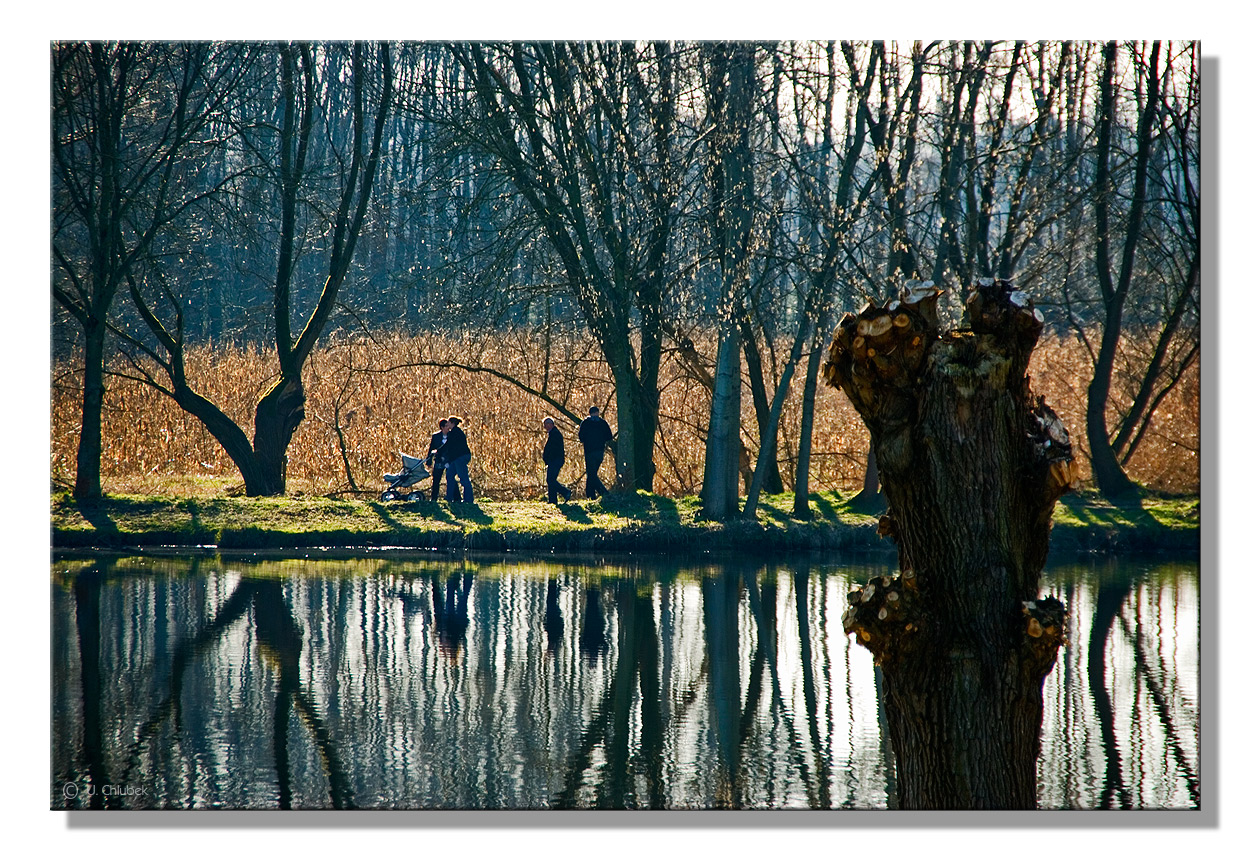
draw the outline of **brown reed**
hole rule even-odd
[[[381,474],[398,469],[398,451],[422,455],[441,415],[460,415],[470,442],[475,489],[493,499],[534,499],[544,494],[541,418],[552,414],[569,442],[569,460],[560,478],[581,493],[585,469],[575,439],[576,426],[557,408],[498,375],[539,390],[576,416],[597,403],[616,426],[611,375],[589,339],[521,332],[483,338],[429,334],[415,336],[331,337],[313,356],[305,370],[306,420],[296,433],[288,454],[288,493],[327,493],[347,490],[347,466],[361,491],[372,495],[382,488]],[[217,494],[242,482],[231,460],[201,424],[161,393],[130,378],[108,378],[104,420],[102,472],[106,492]],[[664,357],[659,433],[657,440],[655,492],[673,497],[699,492],[710,395],[673,352]],[[1199,380],[1195,366],[1155,414],[1152,427],[1129,467],[1134,479],[1151,488],[1171,492],[1196,492],[1198,484]],[[196,390],[219,404],[250,437],[256,399],[277,374],[276,357],[261,348],[205,344],[187,351],[187,369]],[[867,430],[842,393],[823,384],[818,391],[810,477],[812,490],[855,490],[861,485],[868,443]],[[1083,485],[1089,483],[1084,421],[1086,388],[1092,368],[1079,342],[1051,335],[1041,341],[1031,364],[1033,385],[1059,413],[1074,437]],[[80,422],[81,389],[77,362],[55,362],[52,371],[51,473],[54,483],[72,483]],[[802,364],[784,409],[779,450],[783,480],[790,489],[799,440]],[[744,438],[754,459],[758,435],[748,387],[743,389]],[[713,353],[710,340],[695,343],[709,369]],[[1125,386],[1120,385],[1114,404],[1125,406]],[[126,371],[119,359],[112,369]]]

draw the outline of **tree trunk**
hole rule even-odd
[[[758,458],[767,459],[762,470],[756,470],[754,475],[762,475],[761,484],[763,492],[779,495],[784,489],[777,458],[777,439],[776,433],[765,447],[770,421],[771,408],[767,395],[764,377],[762,359],[757,342],[746,320],[741,330],[744,358],[747,365],[754,412],[761,442]],[[780,387],[775,392],[784,394]]]
[[[848,501],[862,512],[884,510],[887,506],[885,499],[881,491],[880,480],[875,442],[870,438],[863,484],[861,490]]]
[[[704,478],[701,494],[704,514],[709,518],[721,520],[736,516],[738,512],[738,474],[740,447],[740,350],[739,331],[734,321],[724,322],[718,347],[716,374],[706,448]]]
[[[254,462],[250,474],[244,471],[246,493],[250,496],[285,494],[287,449],[296,430],[304,418],[305,396],[300,378],[282,378],[270,388],[257,404],[253,445]]]
[[[1113,329],[1110,322],[1104,329],[1104,335],[1094,373],[1087,392],[1086,433],[1090,454],[1090,466],[1100,492],[1109,499],[1115,500],[1135,491],[1136,487],[1121,465],[1113,449],[1106,415],[1112,380],[1115,355],[1118,347],[1119,325],[1117,320]]]
[[[609,364],[612,369],[617,390],[617,423],[614,454],[616,482],[605,482],[609,490],[620,488],[627,493],[633,493],[637,486],[637,432],[635,426],[638,416],[639,402],[633,389],[635,385],[630,371],[609,360]],[[609,348],[604,346],[605,352]]]
[[[73,494],[77,501],[101,499],[102,409],[105,390],[103,380],[103,351],[106,328],[103,321],[85,323],[84,368],[81,430],[77,456],[75,484]]]
[[[1040,750],[1041,686],[1065,637],[1065,609],[1057,599],[1035,600],[1047,550],[1054,501],[1070,487],[1072,455],[1067,431],[1043,400],[1032,395],[1025,369],[1041,330],[1040,313],[1007,283],[977,286],[966,307],[971,328],[939,336],[936,319],[937,289],[930,284],[910,286],[888,309],[869,305],[857,316],[846,314],[835,335],[824,376],[845,391],[876,440],[881,481],[891,509],[881,518],[880,533],[897,540],[900,574],[875,578],[853,593],[843,623],[881,666],[891,746],[897,758],[900,805],[904,808],[1035,808],[1036,764]]]
[[[752,228],[752,162],[749,133],[754,80],[754,46],[748,43],[719,43],[710,48],[709,87],[710,109],[719,122],[711,138],[713,232],[717,241],[718,264],[721,277],[717,360],[709,426],[702,497],[704,515],[711,519],[723,520],[738,514],[738,474],[741,422],[741,299],[749,273],[749,245]]]
[[[1157,68],[1160,45],[1154,44],[1146,88],[1146,102],[1141,112],[1137,129],[1137,150],[1134,156],[1134,181],[1128,217],[1122,244],[1119,270],[1113,279],[1110,215],[1113,167],[1110,158],[1115,136],[1117,47],[1114,41],[1104,46],[1104,64],[1100,87],[1094,202],[1096,225],[1095,267],[1105,310],[1103,331],[1093,377],[1088,390],[1086,424],[1091,466],[1100,491],[1110,499],[1117,499],[1136,489],[1114,452],[1106,417],[1128,292],[1133,280],[1133,270],[1147,198],[1148,171],[1160,83]]]
[[[800,438],[795,473],[794,500],[792,513],[796,517],[804,519],[811,517],[809,499],[811,446],[814,427],[815,400],[819,378],[820,352],[824,348],[827,330],[827,320],[822,320],[815,336],[815,349],[810,353],[805,378],[801,409]]]

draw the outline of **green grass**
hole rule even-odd
[[[450,506],[445,503],[385,503],[316,496],[259,497],[136,495],[112,495],[97,503],[80,505],[66,493],[53,495],[51,507],[52,540],[58,548],[146,545],[209,546],[238,550],[298,547],[364,547],[391,546],[489,551],[624,552],[691,552],[732,549],[757,552],[838,549],[889,550],[893,545],[876,537],[877,510],[859,507],[841,492],[811,494],[812,517],[803,520],[792,515],[793,494],[761,497],[757,521],[714,522],[701,517],[697,497],[669,498],[641,493],[610,495],[601,500],[552,505],[545,502],[492,502]],[[1072,494],[1056,506],[1053,549],[1196,549],[1199,513],[1197,497],[1144,497],[1131,503],[1113,505],[1088,494]]]

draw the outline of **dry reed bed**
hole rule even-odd
[[[494,499],[538,498],[543,492],[541,419],[552,414],[570,442],[569,461],[561,477],[580,492],[585,470],[574,438],[575,426],[554,406],[487,370],[507,375],[547,396],[577,416],[597,403],[615,427],[615,407],[610,374],[589,340],[530,333],[481,338],[436,335],[334,338],[313,355],[306,370],[306,419],[295,435],[288,455],[289,492],[323,493],[348,489],[344,455],[357,485],[367,492],[381,488],[381,474],[398,468],[397,451],[422,454],[439,417],[454,414],[463,418],[473,454],[471,473],[480,492]],[[152,493],[227,488],[241,481],[230,459],[201,425],[156,390],[131,380],[111,376],[107,387],[101,472],[108,490]],[[698,492],[710,395],[673,354],[664,360],[655,490],[662,495],[681,495]],[[1129,468],[1134,478],[1152,488],[1175,492],[1197,491],[1198,371],[1194,368],[1155,415],[1152,428]],[[256,400],[276,375],[276,359],[265,350],[204,344],[189,350],[186,362],[196,390],[219,404],[250,436]],[[821,385],[817,398],[811,477],[813,490],[855,489],[862,478],[868,433],[842,393]],[[1041,341],[1032,363],[1033,385],[1062,416],[1084,457],[1085,388],[1092,368],[1078,342],[1050,336]],[[72,482],[80,421],[81,391],[76,363],[54,363],[53,367],[51,457],[53,481]],[[798,448],[802,366],[782,415],[781,470],[787,488],[793,485],[793,460]],[[758,436],[748,387],[743,389],[744,436],[754,457]],[[705,343],[702,357],[710,368],[713,353]],[[340,450],[339,430],[347,451]]]

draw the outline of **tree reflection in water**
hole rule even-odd
[[[882,808],[890,802],[891,768],[870,656],[847,642],[839,626],[845,594],[872,568],[572,569],[542,564],[515,571],[391,563],[364,574],[299,575],[283,569],[153,571],[142,559],[101,560],[54,585],[54,775],[57,782],[152,784],[151,806],[323,807]],[[1044,806],[1196,806],[1196,572],[1171,566],[1150,574],[1113,565],[1067,573],[1052,590],[1069,604],[1078,627],[1048,692],[1042,759]],[[143,804],[91,795],[68,803],[55,785],[53,807]]]
[[[232,626],[252,612],[254,634],[261,658],[277,673],[272,729],[274,767],[277,775],[277,808],[291,809],[291,775],[289,753],[289,723],[292,712],[298,715],[311,734],[319,753],[329,787],[330,806],[337,809],[353,807],[351,793],[336,747],[323,722],[314,700],[301,682],[300,659],[303,646],[301,630],[283,596],[279,579],[244,578],[210,621],[174,649],[167,689],[168,697],[160,701],[140,728],[127,756],[119,785],[126,786],[135,780],[138,764],[157,731],[167,723],[181,729],[184,685],[189,668],[206,649],[223,638]],[[88,766],[89,782],[99,789],[110,785],[103,770],[99,636],[100,591],[114,559],[100,559],[95,569],[81,571],[74,579],[83,675],[84,761]],[[110,798],[101,792],[90,796],[91,807],[105,806]]]

